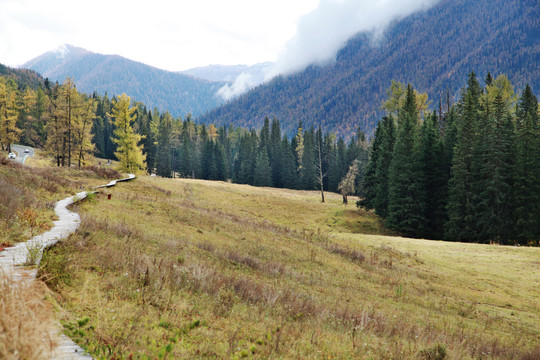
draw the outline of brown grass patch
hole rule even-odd
[[[33,281],[29,284],[14,284],[2,274],[3,278],[0,282],[0,358],[8,360],[29,359],[49,359],[54,343],[49,332],[54,326],[52,320],[52,313],[49,305],[42,300],[47,290],[41,282]]]

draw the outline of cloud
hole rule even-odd
[[[285,75],[302,70],[312,64],[324,65],[335,60],[337,53],[351,37],[360,32],[367,32],[380,33],[394,20],[403,18],[417,11],[426,9],[435,4],[438,0],[321,0],[318,7],[301,18],[298,24],[296,34],[288,41],[279,55],[274,66],[267,75],[267,79],[279,74]]]
[[[350,38],[361,32],[367,32],[374,35],[381,34],[392,21],[398,20],[421,10],[426,10],[440,0],[321,0],[318,7],[301,17],[297,25],[296,33],[285,45],[279,54],[275,63],[265,71],[264,77],[259,79],[252,79],[242,73],[231,85],[227,85],[220,89],[218,94],[227,100],[240,94],[277,75],[286,75],[304,70],[310,64],[325,65],[334,61],[338,52]]]
[[[229,100],[237,96],[254,87],[261,82],[256,80],[252,75],[248,73],[243,72],[237,76],[235,80],[232,84],[228,84],[219,89],[217,93],[220,96],[225,100]]]

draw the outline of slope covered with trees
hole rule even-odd
[[[537,32],[540,27],[540,7],[536,0],[442,0],[427,11],[417,13],[391,25],[380,39],[374,41],[369,35],[361,34],[352,39],[338,54],[335,62],[325,67],[311,66],[302,72],[285,77],[278,77],[201,117],[202,122],[220,124],[233,123],[240,126],[260,127],[265,116],[279,118],[286,133],[292,135],[299,120],[308,126],[320,124],[324,130],[334,131],[346,136],[359,127],[367,134],[371,136],[382,113],[379,107],[385,96],[385,90],[393,79],[412,84],[437,102],[442,94],[449,88],[451,94],[457,96],[462,85],[461,81],[471,71],[482,74],[492,71],[495,75],[503,73],[521,90],[527,84],[540,84],[540,39]]]
[[[23,67],[37,71],[50,80],[63,82],[67,76],[72,78],[79,90],[90,94],[96,91],[102,94],[118,95],[125,93],[134,99],[145,103],[150,107],[170,111],[175,117],[191,113],[195,115],[201,114],[221,104],[222,100],[216,93],[226,82],[213,82],[178,73],[162,70],[115,55],[104,55],[90,52],[81,48],[65,45],[62,49],[46,53],[26,63]]]

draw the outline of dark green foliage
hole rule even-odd
[[[272,173],[268,157],[266,151],[260,151],[256,159],[255,165],[254,184],[256,186],[272,186]]]
[[[386,117],[379,123],[372,144],[370,158],[363,183],[365,198],[358,202],[358,206],[373,209],[384,218],[389,227],[409,236],[451,240],[506,244],[538,244],[540,237],[540,154],[538,102],[530,87],[525,88],[517,105],[515,116],[511,112],[512,102],[511,91],[500,91],[495,87],[499,79],[487,79],[492,85],[483,92],[474,73],[471,73],[457,105],[451,105],[448,100],[444,113],[440,102],[439,113],[428,114],[418,128],[410,89],[405,103],[399,114],[397,136],[393,144],[393,122]],[[385,174],[383,165],[390,159],[389,171]],[[389,202],[385,213],[384,205],[385,199]],[[387,150],[393,147],[393,151],[389,157]]]
[[[477,174],[472,173],[479,168],[473,165],[474,161],[474,149],[480,114],[480,98],[481,90],[474,73],[470,73],[467,90],[465,90],[458,106],[460,110],[460,115],[457,121],[457,138],[454,150],[449,188],[449,197],[447,207],[449,220],[446,225],[446,238],[461,241],[468,241],[475,240],[477,235],[476,228],[474,196],[473,183]]]
[[[315,141],[314,136],[315,136],[313,127],[304,133],[304,151],[302,159],[301,180],[301,184],[303,189],[312,190],[316,188],[315,170]]]
[[[421,185],[421,192],[419,200],[421,200],[424,213],[425,224],[423,226],[423,232],[418,234],[425,238],[440,239],[444,237],[444,225],[446,221],[446,189],[448,180],[446,173],[444,157],[445,157],[444,147],[439,134],[436,114],[434,112],[431,116],[427,116],[420,130],[419,159]]]
[[[290,145],[287,138],[284,136],[281,143],[281,157],[282,161],[280,171],[281,171],[280,178],[282,182],[282,186],[286,188],[296,189],[298,186],[298,179],[297,168],[294,155]]]
[[[156,162],[156,175],[164,177],[172,177],[172,170],[171,147],[171,138],[172,122],[171,117],[169,113],[164,113],[159,119],[158,134],[157,138],[158,140]]]
[[[362,184],[364,197],[357,202],[357,206],[370,210],[374,209],[374,204],[377,193],[377,181],[376,177],[377,167],[377,161],[381,154],[381,150],[380,149],[383,136],[382,134],[383,130],[383,123],[381,120],[377,125],[373,142],[372,141],[370,154],[364,178]],[[337,164],[337,159],[335,161]],[[379,214],[383,217],[383,215]]]
[[[383,119],[382,123],[380,149],[380,155],[376,157],[375,180],[374,179],[376,188],[373,200],[373,207],[378,215],[385,217],[388,215],[388,197],[389,175],[389,170],[393,155],[395,139],[395,123],[393,118],[390,116]]]
[[[515,236],[521,244],[526,244],[530,242],[539,244],[540,238],[540,125],[538,113],[538,101],[532,92],[531,88],[527,85],[518,103],[516,114],[515,162],[515,168],[513,176],[514,210],[514,225]]]
[[[410,84],[407,90],[406,101],[399,114],[398,121],[399,125],[389,170],[388,201],[388,212],[387,223],[390,228],[411,236],[417,236],[423,232],[425,224],[423,204],[423,196],[421,187],[422,181],[419,163],[418,147],[416,143],[416,136],[418,125],[418,116],[416,112],[415,96]]]
[[[275,187],[283,187],[283,182],[281,178],[281,175],[283,163],[282,147],[281,140],[281,133],[280,124],[279,120],[273,119],[271,124],[270,143],[268,149],[269,159],[272,166],[272,182]]]

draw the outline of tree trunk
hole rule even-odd
[[[347,205],[348,203],[347,195],[343,195],[342,193],[343,200],[343,204]]]

